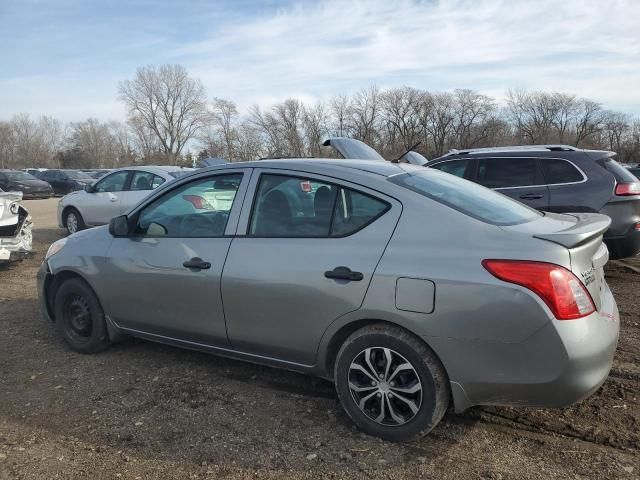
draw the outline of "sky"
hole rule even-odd
[[[469,88],[502,99],[507,89],[561,91],[595,99],[606,107],[640,116],[640,0],[343,0],[269,0],[263,1],[227,0],[0,0],[0,121],[22,111],[34,116],[45,114],[70,122],[92,117],[105,120],[124,120],[127,113],[117,97],[118,82],[134,77],[137,67],[152,64],[181,64],[205,85],[208,95],[236,101],[241,111],[253,104],[265,106],[292,96],[308,101],[322,100],[337,94],[349,94],[374,84],[382,88],[409,86],[436,91]]]

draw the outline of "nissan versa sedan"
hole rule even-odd
[[[451,404],[458,413],[474,405],[565,406],[588,397],[605,381],[611,366],[619,331],[618,309],[602,272],[609,253],[601,238],[611,222],[607,216],[593,213],[560,214],[542,213],[477,184],[434,169],[376,161],[337,159],[264,160],[202,169],[161,186],[128,213],[114,218],[108,226],[82,231],[51,244],[37,278],[41,307],[71,349],[85,353],[99,352],[123,336],[132,336],[318,375],[333,380],[345,411],[363,432],[391,440],[402,440],[431,431]]]

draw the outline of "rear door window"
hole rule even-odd
[[[256,193],[248,235],[272,237],[338,237],[350,235],[365,227],[389,209],[387,203],[360,192],[329,183],[309,178],[266,174],[262,174]]]
[[[542,183],[537,181],[537,162],[535,158],[508,158],[484,158],[478,159],[477,183],[489,188],[505,188],[530,186]]]
[[[135,171],[132,178],[130,190],[135,191],[153,190],[165,182],[163,178],[148,172],[142,171]]]
[[[542,172],[545,178],[545,183],[550,185],[559,184],[565,184],[581,182],[585,179],[582,173],[571,163],[565,160],[559,159],[548,159],[542,158],[540,161]]]

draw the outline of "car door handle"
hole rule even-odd
[[[342,266],[340,266],[329,271],[325,271],[324,276],[330,279],[335,279],[351,281],[361,281],[364,277],[362,273],[353,271],[350,268]]]
[[[184,262],[183,265],[186,268],[197,270],[208,269],[212,268],[211,267],[211,263],[203,260],[199,257],[194,257],[189,260]]]
[[[118,199],[119,198],[115,195],[111,194],[109,196],[110,201],[113,202],[117,201]]]
[[[543,198],[543,195],[541,194],[527,193],[529,194],[524,194],[519,197],[519,198],[524,199],[539,199]]]

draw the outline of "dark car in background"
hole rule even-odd
[[[504,194],[541,211],[562,213],[573,212],[595,212],[605,214],[612,218],[612,224],[603,237],[613,259],[633,256],[640,252],[640,181],[632,173],[614,160],[615,153],[610,151],[586,150],[564,145],[535,145],[533,146],[487,148],[456,150],[427,163],[427,167],[434,168],[475,182]]]
[[[95,181],[92,177],[85,173],[79,170],[54,169],[50,169],[40,173],[39,178],[49,183],[51,186],[55,195],[65,195],[74,191],[83,190],[86,185],[90,185]]]
[[[51,197],[53,193],[51,186],[45,181],[43,181],[26,172],[15,170],[6,170],[0,170],[0,189],[6,192],[17,191],[22,192],[22,199],[43,199]]]

